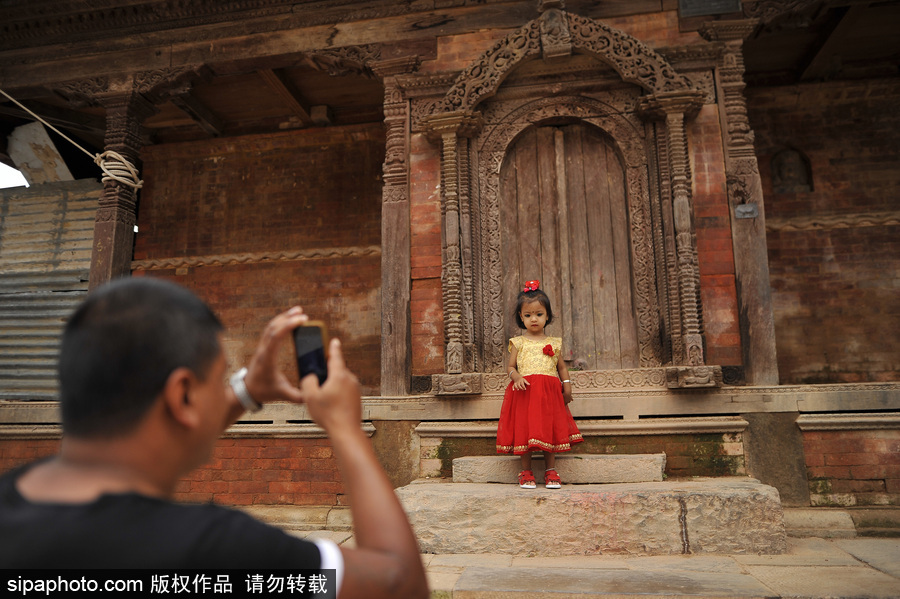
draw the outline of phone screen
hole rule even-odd
[[[324,343],[325,331],[324,326],[318,323],[297,327],[293,332],[296,355],[300,379],[310,374],[316,374],[320,384],[324,384],[327,377],[327,367]]]

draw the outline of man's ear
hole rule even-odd
[[[167,380],[162,393],[167,413],[183,427],[192,429],[197,427],[201,421],[201,416],[197,406],[191,399],[191,394],[197,383],[196,375],[189,368],[181,367],[172,371]]]

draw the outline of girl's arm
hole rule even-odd
[[[563,360],[561,356],[557,363],[557,367],[560,379],[562,381],[562,387],[565,403],[567,404],[573,401],[572,390],[572,386],[569,380],[569,373],[564,360]]]
[[[516,390],[525,390],[530,383],[517,371],[517,359],[518,349],[515,345],[510,344],[512,348],[510,352],[510,356],[507,367],[507,372],[513,382],[513,388]]]

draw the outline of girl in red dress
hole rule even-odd
[[[555,469],[555,452],[570,451],[572,444],[583,440],[567,406],[572,400],[572,389],[565,361],[560,359],[562,339],[557,337],[547,337],[544,327],[552,322],[553,316],[549,298],[539,287],[539,281],[528,281],[523,291],[518,294],[515,315],[516,322],[525,333],[510,340],[508,348],[510,355],[507,368],[511,381],[506,389],[498,427],[497,440],[497,453],[512,453],[521,456],[522,471],[517,475],[520,487],[528,489],[537,488],[531,464],[533,450],[543,451],[546,466],[545,484],[548,489],[560,488],[561,480]]]

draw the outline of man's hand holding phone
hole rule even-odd
[[[293,334],[295,351],[299,374],[301,380],[311,373],[316,375],[320,385],[324,384],[328,373],[325,351],[325,341],[327,337],[326,327],[322,321],[310,321],[305,324],[294,329]]]

